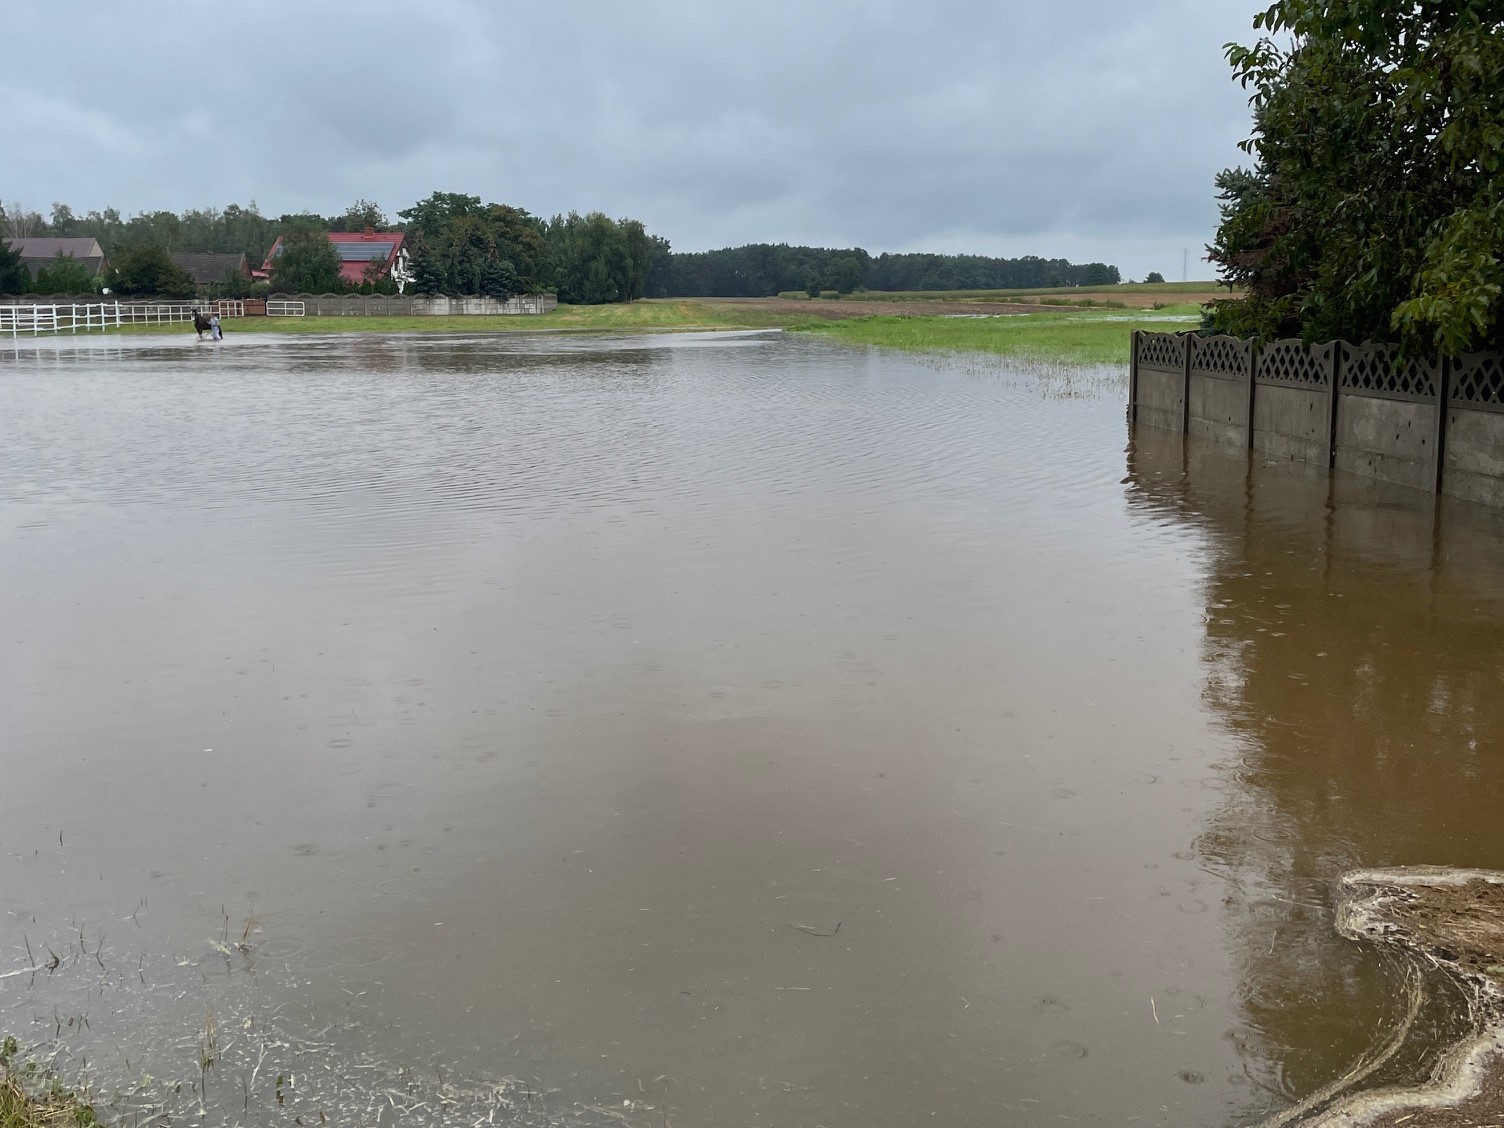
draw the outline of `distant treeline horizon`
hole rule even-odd
[[[666,238],[647,234],[639,222],[625,219],[606,222],[626,233],[627,250],[615,255],[585,255],[586,259],[619,257],[629,261],[623,272],[636,278],[617,287],[576,285],[575,301],[625,300],[634,297],[765,297],[787,292],[916,291],[1007,289],[1115,285],[1122,280],[1117,266],[1099,262],[1076,264],[1062,258],[1004,258],[963,254],[885,253],[875,256],[861,248],[829,248],[762,243],[697,252],[674,252]],[[53,203],[49,217],[14,203],[0,204],[0,239],[23,236],[93,237],[110,257],[125,248],[153,245],[171,253],[243,253],[258,268],[278,236],[297,231],[353,232],[369,228],[407,232],[421,261],[439,249],[455,217],[488,214],[504,217],[503,231],[468,233],[478,262],[495,258],[502,268],[485,288],[533,289],[540,284],[572,289],[545,260],[533,271],[523,261],[538,257],[526,230],[533,227],[547,243],[558,244],[555,232],[597,218],[557,217],[551,222],[503,205],[481,205],[479,198],[437,192],[428,199],[400,212],[395,222],[371,201],[358,200],[339,216],[298,213],[264,216],[255,205],[140,213],[127,219],[114,207],[78,215],[65,203]],[[480,277],[478,269],[444,272]],[[437,205],[443,223],[431,219]]]
[[[1030,256],[1003,258],[964,254],[886,253],[874,257],[862,248],[837,249],[777,244],[754,244],[702,252],[670,253],[667,260],[648,278],[647,293],[665,297],[758,297],[793,291],[837,290],[920,291],[1006,289],[1114,285],[1122,281],[1118,267],[1102,263],[1074,264],[1066,260]]]

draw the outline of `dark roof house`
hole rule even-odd
[[[368,228],[365,232],[347,233],[327,233],[327,238],[341,259],[340,277],[351,285],[358,285],[367,280],[367,271],[375,264],[374,278],[387,278],[396,268],[400,277],[406,271],[408,255],[403,232],[377,232]],[[279,236],[270,249],[260,271],[255,272],[256,276],[264,278],[270,275],[276,258],[281,252],[284,237]]]
[[[104,252],[97,239],[89,237],[66,238],[54,237],[19,237],[6,240],[13,249],[19,252],[24,264],[34,277],[40,269],[50,266],[59,254],[79,260],[89,267],[97,277],[109,268]]]
[[[244,253],[175,253],[170,256],[173,263],[185,271],[200,290],[223,283],[227,275],[232,273],[247,280],[251,279],[252,274],[247,257]]]

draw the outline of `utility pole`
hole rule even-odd
[[[1184,282],[1188,281],[1188,248],[1183,248],[1183,258],[1182,281]]]

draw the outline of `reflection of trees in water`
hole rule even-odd
[[[1345,479],[1332,482],[1305,467],[1250,465],[1239,453],[1140,430],[1129,453],[1129,506],[1151,518],[1192,524],[1204,532],[1207,550],[1204,701],[1244,750],[1238,762],[1223,767],[1233,788],[1197,843],[1197,852],[1227,880],[1226,915],[1230,942],[1242,971],[1241,1002],[1256,1056],[1270,1063],[1261,1081],[1288,1094],[1309,1091],[1338,1073],[1371,1042],[1393,1006],[1378,956],[1339,939],[1332,929],[1331,883],[1347,867],[1420,863],[1504,867],[1504,650],[1504,515],[1444,502],[1438,508],[1429,495]]]

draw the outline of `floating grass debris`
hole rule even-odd
[[[1342,877],[1336,925],[1341,935],[1403,953],[1412,964],[1404,989],[1412,998],[1397,1029],[1380,1049],[1356,1063],[1346,1074],[1296,1106],[1266,1121],[1262,1128],[1344,1128],[1360,1124],[1374,1128],[1455,1128],[1504,1124],[1504,872],[1419,866],[1353,871]],[[1441,1053],[1426,1084],[1364,1090],[1363,1085],[1403,1044],[1419,1010],[1423,969],[1442,973],[1462,990],[1466,1011],[1466,1035]]]

